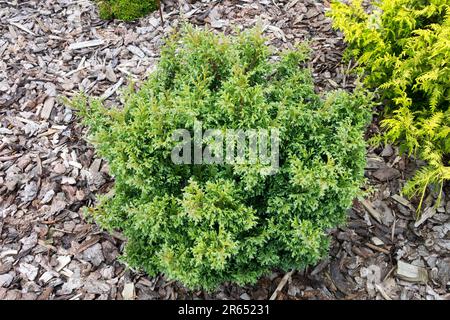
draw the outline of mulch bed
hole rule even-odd
[[[241,299],[269,299],[272,295],[278,299],[450,299],[450,198],[445,196],[439,208],[434,208],[435,194],[430,193],[425,202],[425,219],[415,227],[415,204],[400,196],[400,190],[407,178],[420,163],[399,155],[397,149],[390,146],[368,149],[367,188],[373,191],[365,200],[355,200],[347,225],[330,231],[332,238],[330,256],[315,267],[287,274],[275,270],[252,286],[223,285],[216,292],[190,291],[177,282],[166,280],[163,275],[152,278],[128,269],[118,259],[125,239],[119,234],[106,234],[93,223],[84,219],[81,208],[93,204],[97,195],[108,191],[114,182],[108,174],[108,164],[96,156],[92,147],[83,139],[84,131],[73,111],[62,104],[60,96],[70,97],[82,90],[91,95],[108,97],[108,104],[120,104],[120,89],[132,80],[139,82],[154,69],[164,36],[185,21],[228,33],[237,28],[249,28],[259,23],[273,46],[278,49],[291,48],[297,43],[308,40],[313,50],[310,63],[318,92],[339,88],[351,90],[356,79],[348,74],[353,64],[340,63],[344,46],[342,36],[331,29],[331,21],[323,15],[329,5],[328,1],[268,1],[164,1],[164,27],[157,11],[135,23],[106,22],[99,19],[95,5],[89,1],[51,0],[17,1],[0,1],[0,299]],[[284,277],[285,284],[277,294],[273,294]],[[377,132],[375,120],[368,133]]]

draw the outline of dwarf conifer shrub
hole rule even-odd
[[[347,4],[337,1],[332,2],[330,14],[334,21],[334,26],[343,32],[348,46],[346,56],[356,58],[359,67],[357,69],[363,73],[366,85],[372,88],[380,88],[381,98],[386,101],[386,118],[381,124],[384,131],[383,139],[374,140],[399,143],[401,150],[420,157],[428,162],[427,166],[422,167],[406,185],[403,191],[406,195],[419,195],[423,198],[428,185],[439,186],[439,200],[444,182],[450,178],[449,154],[450,150],[450,0],[393,0],[369,1],[372,7],[364,9],[361,0],[354,0]],[[419,213],[422,200],[417,208]]]
[[[275,268],[287,270],[313,264],[327,253],[328,243],[327,230],[345,221],[347,210],[360,189],[365,163],[365,145],[363,133],[370,118],[369,98],[360,90],[352,94],[342,91],[329,92],[323,100],[315,93],[309,69],[303,67],[309,51],[304,47],[282,53],[279,60],[271,59],[271,50],[258,30],[241,33],[234,37],[214,34],[187,26],[169,38],[163,48],[157,69],[137,91],[130,89],[124,96],[123,108],[107,109],[100,100],[79,98],[73,102],[89,129],[89,137],[100,155],[108,160],[111,172],[116,179],[112,195],[102,197],[91,213],[100,225],[110,230],[121,230],[128,239],[123,259],[132,267],[144,270],[151,275],[161,272],[191,288],[213,289],[227,280],[240,284],[253,283],[263,274]],[[171,159],[172,150],[181,142],[171,139],[178,128],[187,129],[193,136],[196,122],[201,122],[203,127],[216,129],[222,132],[232,129],[263,129],[276,128],[279,132],[279,168],[272,173],[263,163],[175,164]]]
[[[158,0],[97,0],[99,8],[99,13],[101,18],[106,20],[115,19],[127,21],[135,20],[157,9],[158,7]]]

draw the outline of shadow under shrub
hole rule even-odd
[[[272,61],[270,49],[257,29],[231,37],[198,30],[188,26],[171,37],[163,48],[158,68],[136,93],[130,89],[124,96],[123,108],[108,109],[98,100],[79,97],[73,103],[89,128],[90,141],[95,145],[99,155],[108,160],[115,182],[113,195],[100,197],[99,202],[91,211],[98,224],[110,230],[121,230],[128,239],[123,259],[132,267],[144,270],[151,275],[161,272],[191,288],[213,289],[227,280],[240,284],[254,283],[259,277],[275,268],[286,270],[303,268],[319,261],[328,251],[327,230],[345,222],[347,210],[360,191],[365,163],[365,145],[363,133],[370,118],[371,106],[368,98],[361,90],[352,94],[342,91],[329,92],[323,100],[315,93],[310,71],[302,66],[308,56],[308,49],[300,47],[295,51],[283,52],[277,62]],[[201,121],[204,128],[215,128],[220,130],[274,128],[279,130],[279,170],[274,174],[267,174],[267,167],[262,164],[176,165],[171,160],[171,151],[178,142],[171,140],[173,131],[183,128],[193,132],[195,121]]]

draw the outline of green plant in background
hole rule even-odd
[[[158,0],[97,0],[99,8],[100,17],[105,20],[116,19],[127,21],[132,21],[144,16],[150,12],[155,11],[158,7]]]
[[[370,11],[363,8],[361,0],[355,0],[348,4],[337,1],[332,1],[330,14],[334,22],[334,27],[342,31],[348,46],[346,58],[355,57],[358,64],[357,70],[364,74],[365,84],[372,88],[378,88],[382,98],[386,100],[385,119],[381,123],[384,133],[383,137],[377,137],[374,141],[398,143],[402,151],[415,155],[427,161],[427,165],[419,170],[403,189],[403,193],[409,196],[421,195],[418,214],[428,185],[437,185],[440,190],[437,205],[441,197],[443,184],[450,178],[449,156],[450,148],[450,0],[384,0],[371,3]]]
[[[108,160],[115,181],[114,196],[102,196],[96,208],[89,210],[100,225],[110,230],[122,230],[128,240],[123,258],[132,267],[142,269],[151,275],[161,272],[191,288],[213,289],[227,280],[240,284],[254,283],[259,277],[275,268],[288,270],[316,263],[328,250],[327,230],[345,221],[347,210],[360,190],[365,164],[365,144],[363,133],[370,119],[370,97],[358,89],[353,95],[342,90],[328,93],[323,100],[315,93],[310,71],[302,66],[308,56],[308,49],[300,47],[295,51],[284,52],[276,63],[271,58],[272,52],[257,29],[231,37],[217,35],[187,26],[180,32],[172,35],[163,48],[158,68],[136,93],[131,89],[125,94],[123,109],[104,107],[100,100],[79,97],[72,102],[89,128],[89,137],[100,155]],[[262,164],[178,165],[171,162],[171,152],[177,143],[170,138],[176,129],[188,129],[192,134],[196,121],[201,121],[204,128],[216,128],[220,130],[277,128],[279,132],[279,171],[271,176]]]

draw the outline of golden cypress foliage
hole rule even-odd
[[[358,64],[357,71],[364,76],[364,83],[371,88],[378,88],[382,101],[388,101],[385,108],[385,118],[381,124],[384,131],[382,136],[373,140],[398,143],[402,151],[412,154],[426,161],[427,165],[419,170],[403,189],[403,193],[410,196],[420,195],[422,200],[429,185],[438,186],[440,199],[444,182],[450,178],[449,156],[450,146],[450,0],[386,0],[371,2],[369,7],[364,7],[362,0],[354,0],[347,4],[337,1],[332,2],[330,15],[333,19],[335,28],[343,32],[348,48],[345,54],[345,58],[355,58]],[[421,200],[418,210],[420,212]]]

